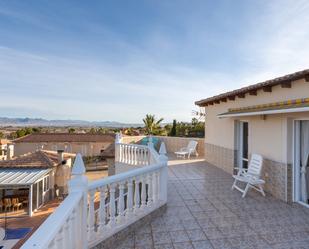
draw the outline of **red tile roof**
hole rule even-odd
[[[234,97],[238,95],[241,95],[252,92],[262,89],[265,89],[265,91],[273,86],[286,83],[290,83],[292,81],[304,78],[308,81],[309,81],[309,69],[305,69],[307,70],[300,71],[280,77],[269,80],[252,85],[231,91],[204,99],[195,102],[196,105],[201,106],[206,106],[209,104],[218,103],[221,101],[225,101],[225,103],[227,98],[229,98]]]
[[[59,165],[58,156],[57,152],[53,151],[40,150],[38,151],[32,152],[15,158],[10,160],[6,160],[0,161],[0,168],[51,168],[56,166]],[[70,158],[74,158],[75,154],[68,153],[64,153],[64,159],[66,160]]]
[[[109,142],[113,143],[115,138],[115,134],[93,134],[73,133],[33,133],[20,138],[14,140],[13,142],[16,143],[30,143],[49,142]]]

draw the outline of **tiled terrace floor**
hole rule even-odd
[[[248,248],[257,249],[266,249],[271,248],[276,249],[295,248],[302,249],[309,248],[309,210],[296,204],[289,205],[270,196],[264,197],[252,190],[244,200],[238,190],[231,191],[232,177],[223,171],[200,160],[190,162],[173,160],[169,166],[168,199],[167,210],[159,217],[132,233],[117,249],[145,248],[168,249],[193,249],[225,249],[229,248],[238,249]]]

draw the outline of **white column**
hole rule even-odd
[[[106,213],[105,196],[105,187],[101,187],[100,190],[100,198],[99,215],[99,232],[103,233],[105,226]]]
[[[32,216],[32,212],[33,214],[32,210],[33,192],[33,185],[30,185],[29,189],[28,204],[28,210],[29,216]]]

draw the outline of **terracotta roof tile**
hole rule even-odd
[[[51,168],[56,166],[59,165],[58,156],[57,152],[52,151],[40,150],[38,151],[32,152],[15,158],[10,160],[6,160],[0,161],[0,168]],[[64,153],[64,159],[68,160],[67,159],[75,157],[75,154],[68,153]]]

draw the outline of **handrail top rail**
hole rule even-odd
[[[160,162],[155,164],[127,171],[122,173],[107,177],[107,178],[97,180],[93,181],[90,183],[88,183],[88,190],[93,190],[107,185],[124,181],[130,178],[138,176],[143,174],[152,172],[164,167],[166,163],[162,162]]]
[[[64,200],[57,208],[43,223],[34,233],[24,244],[21,248],[27,249],[32,248],[39,249],[48,248],[49,243],[53,240],[63,225],[65,220],[69,218],[70,214],[72,214],[73,210],[77,205],[79,201],[81,201],[83,194],[82,192],[73,192],[68,195]]]

